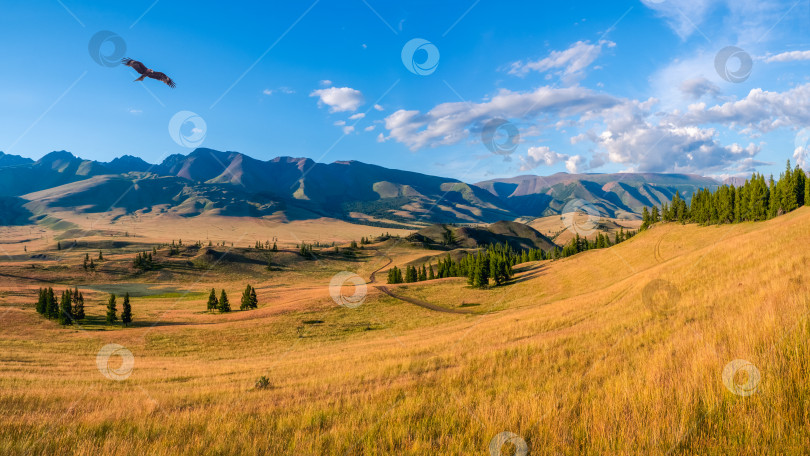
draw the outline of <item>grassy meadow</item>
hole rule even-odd
[[[621,244],[559,260],[519,264],[511,284],[479,291],[456,278],[389,286],[399,294],[471,314],[436,312],[387,296],[374,287],[384,281],[387,268],[442,254],[389,240],[347,255],[326,250],[313,261],[300,260],[294,249],[296,227],[280,223],[251,226],[249,234],[216,231],[226,244],[167,258],[161,249],[156,256],[166,267],[139,274],[130,265],[139,244],[104,250],[105,259],[91,275],[80,268],[85,251],[94,259],[98,249],[82,248],[80,243],[107,239],[102,231],[81,239],[77,248],[58,252],[33,228],[10,228],[4,238],[26,241],[3,245],[0,261],[0,454],[245,454],[366,455],[489,454],[491,441],[504,431],[518,435],[532,455],[675,454],[686,455],[805,454],[810,443],[810,207],[764,222],[714,226],[659,224]],[[38,287],[53,286],[56,292],[75,284],[84,292],[87,321],[65,329],[34,311]],[[180,219],[168,226],[186,235],[166,235],[166,225],[146,218],[128,225],[126,241],[150,245],[181,237],[191,242],[228,221],[212,218],[207,225],[184,228]],[[367,278],[381,267],[362,304],[353,309],[337,305],[330,295],[330,278],[342,270]],[[134,364],[125,380],[108,379],[97,367],[97,354],[107,344],[120,344],[132,353]],[[259,309],[219,314],[205,311],[209,289],[226,289],[234,310],[247,283],[257,288]],[[302,240],[336,241],[344,248],[347,240],[391,230],[325,223],[320,233],[311,225]],[[107,293],[131,291],[134,324],[127,328],[103,322]],[[282,240],[267,269],[264,252],[246,246],[275,236]],[[749,370],[724,378],[724,367],[737,358],[751,363],[760,376]],[[738,385],[752,386],[748,396],[733,393]],[[119,369],[122,358],[112,356],[108,368]],[[262,375],[270,381],[266,388],[255,387]],[[500,454],[512,454],[507,443]]]

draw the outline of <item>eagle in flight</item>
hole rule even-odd
[[[170,88],[175,88],[176,84],[164,73],[155,71],[146,67],[143,63],[129,58],[123,58],[122,63],[127,66],[131,67],[137,71],[141,76],[133,82],[141,81],[146,77],[147,77],[161,81],[167,84]]]

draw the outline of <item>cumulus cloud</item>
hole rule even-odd
[[[374,130],[375,129],[375,125],[371,125],[364,128],[365,133],[366,132],[370,132]]]
[[[354,120],[356,120],[364,118],[367,115],[364,113],[358,113],[349,117],[349,119]]]
[[[378,104],[375,104],[374,107],[375,110],[379,111],[383,111],[384,109],[384,107]]]
[[[385,118],[385,127],[390,131],[390,137],[414,150],[426,147],[455,144],[469,136],[471,132],[479,132],[483,124],[494,118],[502,118],[506,119],[543,117],[556,119],[606,109],[621,102],[617,98],[577,86],[568,88],[541,87],[531,92],[515,92],[503,90],[489,100],[479,103],[455,102],[439,104],[426,113],[414,110],[398,110]]]
[[[679,120],[679,124],[724,124],[732,127],[737,126],[745,128],[745,132],[753,132],[766,133],[784,126],[803,126],[810,123],[810,84],[805,84],[783,92],[772,92],[763,90],[759,88],[751,90],[745,98],[710,107],[703,103],[691,105],[687,113]]]
[[[330,107],[330,112],[335,112],[356,111],[365,101],[361,91],[347,87],[331,87],[329,88],[314,90],[309,96],[319,98],[319,106],[326,105]]]
[[[564,51],[553,51],[545,58],[538,60],[525,62],[521,61],[513,62],[510,66],[509,74],[523,77],[532,71],[543,73],[551,71],[559,76],[566,82],[574,82],[584,77],[584,72],[601,54],[604,47],[611,48],[615,46],[614,41],[602,40],[594,44],[587,41],[578,41]]]
[[[697,78],[688,79],[683,82],[680,87],[681,92],[693,99],[698,99],[707,94],[717,97],[721,93],[719,87],[704,77],[695,77]]]
[[[586,159],[579,155],[575,155],[571,156],[553,151],[547,146],[539,146],[537,147],[530,147],[526,157],[521,158],[522,164],[520,168],[521,171],[528,171],[536,168],[541,165],[552,166],[561,162],[565,162],[566,169],[571,173],[579,173],[585,164]]]
[[[567,160],[569,155],[560,154],[552,150],[547,146],[540,146],[538,147],[531,147],[528,149],[527,156],[521,169],[524,170],[532,169],[542,164],[548,166],[552,166],[559,162]]]
[[[602,114],[605,122],[605,129],[599,133],[589,132],[589,139],[601,147],[610,162],[628,165],[628,171],[647,172],[706,172],[726,169],[744,160],[751,159],[760,151],[760,147],[752,143],[744,147],[736,143],[726,146],[719,143],[716,130],[712,128],[703,128],[693,125],[681,125],[665,122],[655,124],[649,121],[651,108],[656,100],[641,102],[633,100],[606,111]]]
[[[810,50],[806,51],[792,51],[764,57],[765,58],[761,59],[768,63],[779,62],[786,62],[799,61],[810,60]]]

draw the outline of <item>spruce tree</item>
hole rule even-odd
[[[250,307],[254,309],[258,308],[258,300],[255,288],[251,286],[250,301]]]
[[[37,304],[36,302],[36,311],[40,314],[45,314],[46,310],[46,302],[47,304],[46,297],[46,290],[42,288],[39,289]]]
[[[240,306],[240,310],[247,310],[251,308],[251,297],[250,299],[251,291],[251,286],[248,284],[241,297]]]
[[[104,261],[104,257],[103,256],[102,251],[99,251],[98,257],[98,261]]]
[[[121,316],[122,324],[126,327],[128,323],[132,322],[132,314],[129,294],[128,291],[125,295],[123,302],[123,307]]]
[[[59,307],[54,294],[53,290],[50,286],[47,293],[47,297],[46,316],[49,318],[57,318],[59,313]]]
[[[59,316],[58,320],[61,325],[70,325],[72,322],[72,308],[71,304],[72,300],[71,291],[68,289],[62,293],[61,300]]]
[[[230,312],[231,308],[227,297],[226,291],[223,289],[221,292],[219,300],[218,308],[220,312]]]
[[[108,299],[106,318],[106,322],[111,324],[117,321],[116,310],[116,298],[115,294],[110,294],[109,301]]]
[[[211,311],[218,309],[219,303],[218,299],[217,299],[215,290],[216,289],[212,288],[208,298],[207,307],[208,310]]]
[[[78,298],[75,305],[74,310],[74,320],[82,320],[85,318],[84,303],[83,294],[80,292],[78,292]]]

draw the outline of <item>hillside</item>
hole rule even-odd
[[[115,447],[117,454],[160,453],[162,447],[192,454],[215,450],[279,454],[290,448],[305,454],[426,454],[438,448],[450,454],[484,454],[492,438],[508,429],[525,440],[533,453],[565,454],[573,448],[587,448],[588,454],[745,454],[767,442],[769,453],[800,454],[810,438],[804,406],[808,397],[808,322],[810,207],[768,221],[707,227],[662,223],[621,244],[556,261],[516,265],[512,284],[483,291],[467,287],[465,279],[444,279],[389,287],[398,295],[473,314],[441,313],[394,298],[369,285],[365,301],[354,310],[334,304],[327,285],[334,273],[349,269],[367,278],[372,271],[400,264],[426,252],[406,245],[367,246],[355,256],[327,253],[317,261],[304,261],[292,251],[279,253],[278,270],[266,272],[261,253],[242,247],[233,252],[238,262],[214,263],[222,249],[207,249],[205,284],[185,261],[186,253],[170,261],[164,248],[157,255],[166,268],[139,276],[131,271],[132,250],[104,252],[107,259],[93,275],[81,271],[82,246],[47,260],[0,257],[0,275],[11,278],[0,285],[4,354],[0,362],[0,404],[6,412],[0,419],[0,444],[4,453],[50,452],[50,441],[39,438],[45,431],[59,436],[63,446],[86,448]],[[32,305],[38,286],[69,276],[84,290],[90,319],[83,331],[60,328],[35,314]],[[260,309],[221,315],[202,312],[209,287],[227,288],[235,301],[247,280],[257,287]],[[119,343],[135,354],[135,367],[126,382],[111,381],[99,374],[95,359],[100,346]],[[126,329],[103,326],[107,291],[132,290],[137,325]],[[750,397],[733,394],[723,368],[739,358],[758,368]],[[122,408],[109,397],[126,392],[129,406]],[[260,390],[253,387],[260,375],[268,377],[271,387]],[[154,243],[160,238],[140,237],[137,242]],[[745,377],[733,381],[745,386]]]
[[[506,221],[500,221],[486,226],[457,226],[442,224],[436,224],[422,229],[408,236],[407,240],[415,244],[422,245],[432,248],[447,249],[463,248],[472,249],[499,243],[508,244],[515,250],[540,249],[547,251],[555,247],[553,242],[531,227],[521,223]]]

